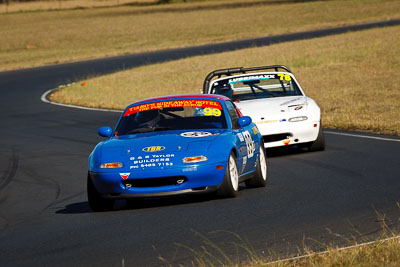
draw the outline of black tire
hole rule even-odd
[[[245,181],[246,187],[252,188],[257,187],[264,187],[266,186],[267,178],[267,159],[263,141],[262,143],[261,141],[260,147],[260,151],[259,155],[257,159],[257,165],[256,170],[253,176],[249,179]]]
[[[237,161],[236,163],[237,158],[233,152],[231,152],[229,157],[225,174],[224,179],[222,183],[217,192],[217,195],[224,197],[236,197],[238,193],[239,189],[239,176],[237,166]]]
[[[323,133],[321,123],[319,129],[319,130],[317,138],[314,142],[311,142],[308,146],[308,151],[312,152],[313,151],[321,151],[325,150],[325,144],[324,135]]]
[[[115,200],[113,199],[108,199],[101,197],[101,196],[97,191],[94,186],[88,173],[87,184],[87,192],[88,202],[91,209],[96,212],[106,211],[110,211],[113,208]]]

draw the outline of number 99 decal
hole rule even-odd
[[[217,117],[221,116],[221,110],[220,110],[216,108],[206,108],[203,110],[203,114],[207,116],[217,116]]]

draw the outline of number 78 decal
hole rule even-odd
[[[291,76],[288,74],[277,74],[282,82],[282,80],[291,81]]]

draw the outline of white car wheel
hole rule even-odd
[[[308,144],[308,150],[311,151],[321,151],[325,150],[325,144],[324,135],[322,129],[322,125],[320,124],[318,135],[316,140]]]

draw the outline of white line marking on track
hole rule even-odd
[[[379,240],[372,241],[364,243],[354,245],[346,247],[339,248],[335,249],[332,250],[334,251],[341,251],[359,247],[365,246],[373,244],[380,242],[383,242],[391,240],[400,238],[400,234],[399,236],[396,236]],[[275,263],[280,263],[297,260],[309,257],[312,255],[301,255],[295,257],[284,259],[266,263],[266,265],[277,264]],[[323,255],[328,253],[331,251],[320,251],[322,252],[314,253],[313,252],[312,256],[319,255]]]
[[[400,139],[395,139],[379,137],[370,136],[362,135],[353,134],[343,133],[332,132],[328,131],[324,131],[324,133],[339,135],[355,137],[359,138],[363,138],[379,140],[386,141],[400,142]]]
[[[47,103],[55,105],[67,107],[80,109],[87,110],[98,111],[117,112],[121,113],[123,111],[117,110],[107,109],[93,108],[80,106],[65,104],[54,102],[47,99],[47,96],[54,91],[60,89],[58,88],[54,89],[52,89],[45,92],[41,97],[41,101]]]

